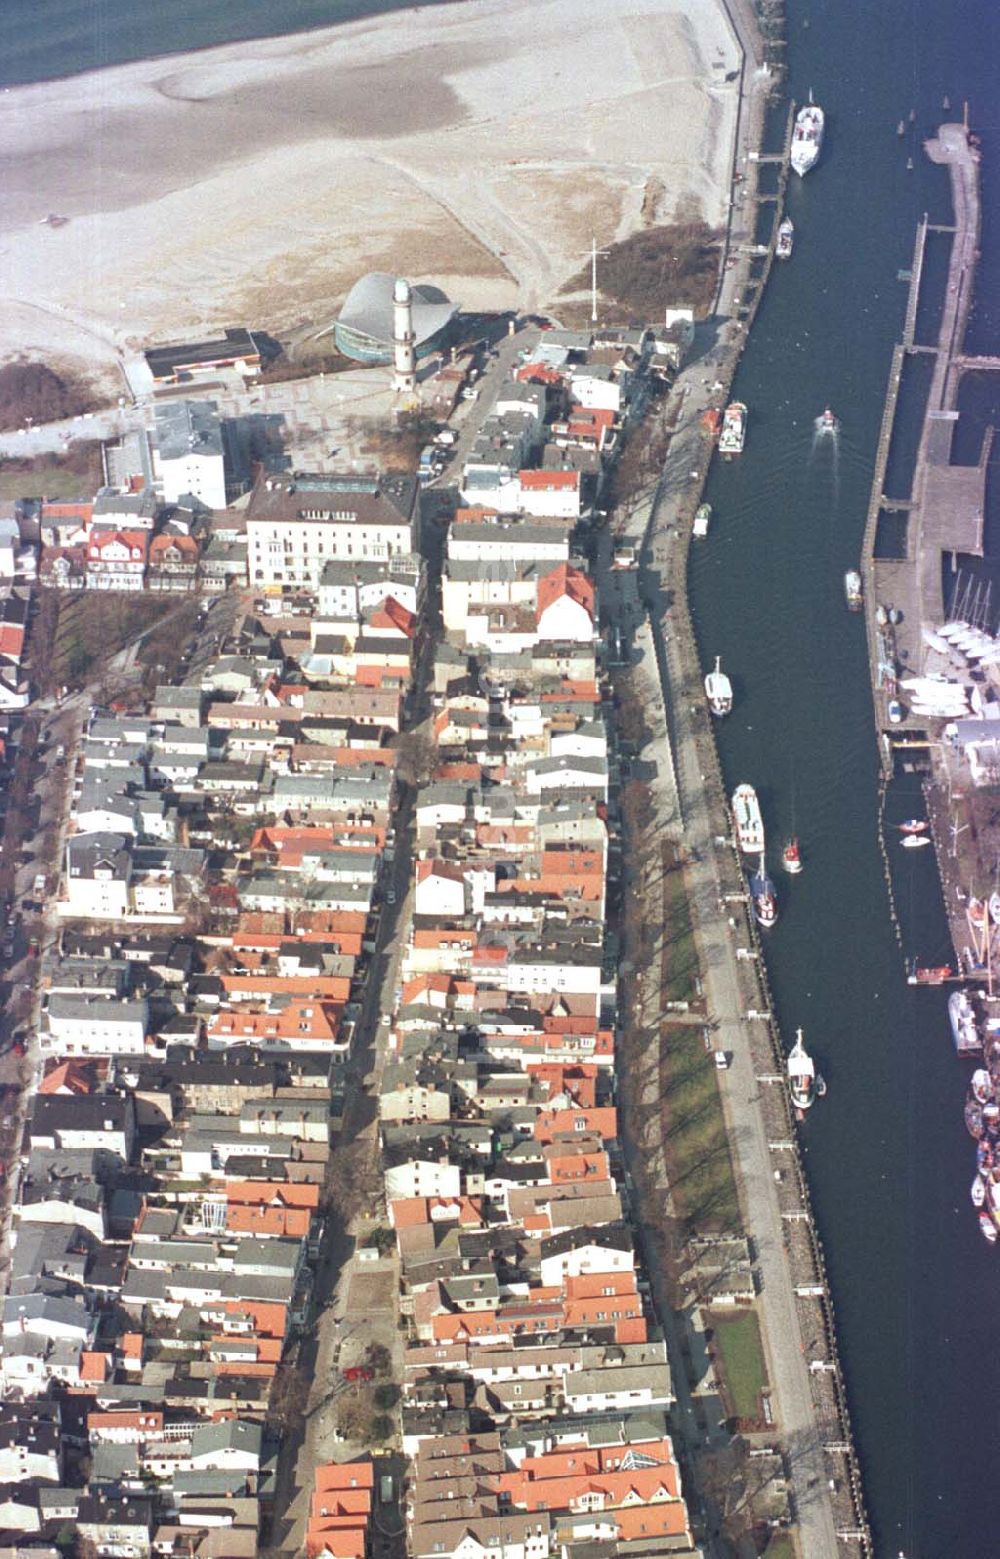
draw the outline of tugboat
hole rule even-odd
[[[751,877],[750,884],[754,914],[759,925],[764,929],[772,927],[778,918],[777,901],[774,885],[767,873],[763,858],[758,869]]]
[[[863,604],[863,588],[861,576],[856,570],[849,570],[844,577],[844,584],[846,600],[850,611],[859,611]]]
[[[814,1062],[805,1049],[803,1042],[802,1029],[797,1029],[796,1034],[796,1041],[787,1058],[787,1069],[791,1099],[796,1110],[800,1115],[810,1108],[817,1097],[821,1097],[825,1092],[825,1086],[817,1077]]]
[[[802,869],[802,862],[798,838],[793,836],[785,845],[782,854],[782,863],[785,870],[792,875],[800,873]]]
[[[792,254],[794,239],[794,226],[790,218],[786,217],[778,227],[775,255],[777,259],[789,259]]]
[[[731,712],[733,700],[731,681],[721,670],[721,657],[716,656],[714,670],[705,676],[705,690],[711,712],[721,718]]]
[[[744,783],[737,787],[732,796],[732,807],[739,849],[746,854],[763,855],[765,842],[763,826],[758,799],[752,786]]]

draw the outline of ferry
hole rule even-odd
[[[723,455],[730,456],[742,453],[745,444],[747,413],[747,406],[743,403],[733,401],[725,410],[722,428],[719,438],[718,448]]]
[[[703,539],[707,534],[712,515],[712,506],[707,503],[701,503],[696,511],[693,523],[692,533],[695,538]]]
[[[733,701],[731,681],[721,670],[721,657],[716,657],[714,670],[706,675],[705,682],[705,690],[711,711],[714,715],[722,717],[730,713]]]
[[[854,570],[849,570],[844,577],[844,584],[846,600],[849,610],[854,611],[861,610],[863,603],[863,588],[861,574]]]
[[[796,115],[790,154],[791,168],[803,177],[816,163],[819,157],[825,129],[825,112],[814,103],[811,90],[808,103]]]
[[[822,1097],[826,1092],[825,1084],[817,1074],[813,1060],[806,1051],[803,1043],[802,1030],[797,1029],[795,1045],[789,1053],[787,1061],[787,1069],[790,1093],[793,1104],[797,1112],[802,1113],[809,1109],[817,1097]]]
[[[772,927],[777,919],[777,899],[773,883],[767,874],[762,858],[758,870],[751,876],[750,883],[754,915],[759,925],[765,929]]]
[[[749,784],[741,784],[736,788],[732,798],[732,807],[739,848],[746,854],[762,855],[764,850],[764,832],[757,794]]]
[[[977,1054],[982,1048],[976,1025],[975,1014],[971,1000],[964,990],[952,992],[948,1001],[948,1014],[956,1052],[960,1055]]]
[[[779,259],[786,259],[791,257],[793,249],[794,237],[794,226],[790,218],[785,218],[778,227],[775,255]]]
[[[798,838],[793,836],[785,845],[782,854],[782,864],[788,873],[793,875],[802,872],[802,862]]]

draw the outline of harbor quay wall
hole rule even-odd
[[[917,226],[902,335],[893,352],[877,445],[861,555],[870,676],[882,779],[879,815],[879,837],[894,930],[902,948],[883,819],[885,793],[900,757],[915,755],[931,776],[925,788],[931,832],[959,974],[969,933],[962,898],[950,892],[951,861],[956,851],[948,843],[958,777],[939,736],[942,723],[899,709],[889,721],[889,701],[896,698],[900,664],[917,674],[925,660],[925,630],[940,628],[945,609],[941,586],[943,557],[960,553],[982,555],[987,471],[994,437],[988,430],[976,467],[950,465],[950,444],[958,418],[958,393],[964,372],[1000,369],[1000,358],[968,356],[962,352],[980,251],[981,215],[979,153],[966,123],[942,125],[923,148],[931,161],[948,167],[954,225],[931,224],[925,214]],[[907,500],[887,500],[884,487],[906,361],[917,352],[933,357],[932,376]],[[915,338],[929,233],[951,236],[948,276],[935,343],[918,343]],[[903,557],[885,558],[877,556],[879,516],[888,509],[906,513],[906,545]]]
[[[823,1247],[813,1215],[799,1134],[792,1113],[787,1087],[785,1054],[777,1024],[761,939],[751,909],[739,857],[731,836],[731,818],[712,724],[707,709],[697,739],[699,763],[718,838],[727,837],[717,856],[720,888],[719,913],[726,919],[734,945],[753,954],[739,961],[742,1014],[761,1013],[757,1019],[746,1018],[742,1026],[758,1085],[757,1105],[761,1113],[771,1157],[782,1220],[785,1255],[796,1297],[796,1307],[808,1362],[817,1438],[827,1458],[837,1530],[846,1552],[873,1553],[844,1380],[837,1348],[835,1314]],[[674,699],[704,701],[700,662],[693,624],[682,583],[686,576],[688,527],[682,522],[675,555],[678,584],[669,613],[669,629],[688,672],[682,685],[663,689],[668,710]],[[665,626],[653,620],[654,637],[660,642]],[[661,669],[667,665],[661,642],[656,656]]]
[[[835,1315],[822,1244],[813,1215],[799,1137],[787,1092],[785,1054],[776,1022],[761,941],[750,908],[745,879],[732,834],[732,823],[712,721],[705,702],[701,665],[687,590],[688,553],[694,512],[703,497],[704,475],[681,485],[663,482],[650,514],[641,554],[642,592],[653,635],[674,771],[678,777],[680,840],[683,848],[686,802],[677,742],[692,740],[701,796],[709,812],[714,845],[713,880],[718,886],[717,914],[727,929],[737,975],[740,1032],[757,1082],[755,1103],[765,1132],[781,1223],[782,1246],[808,1371],[814,1447],[822,1450],[827,1486],[807,1497],[830,1501],[838,1552],[873,1553],[843,1374],[837,1350]],[[775,201],[773,234],[757,278],[734,278],[736,325],[713,367],[727,396],[769,274],[788,172],[786,155]],[[683,735],[678,731],[677,710],[691,711]],[[685,877],[705,863],[688,859]],[[680,461],[690,469],[692,459],[684,452]]]

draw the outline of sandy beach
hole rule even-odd
[[[593,236],[603,245],[648,221],[695,215],[720,225],[725,217],[737,105],[739,52],[715,0],[615,0],[471,0],[460,6],[399,12],[320,31],[126,65],[62,81],[9,89],[0,98],[0,350],[104,369],[138,346],[239,323],[284,333],[330,321],[352,280],[370,268],[395,270],[440,284],[466,308],[544,308],[579,268]],[[70,219],[62,226],[47,225],[49,213]]]

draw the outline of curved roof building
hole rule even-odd
[[[365,363],[384,364],[393,362],[394,324],[394,295],[398,279],[389,273],[371,272],[359,279],[348,294],[334,327],[334,336],[338,350],[346,356]],[[459,310],[439,288],[419,283],[410,288],[412,304],[412,327],[417,358],[425,356],[440,346],[448,327]]]

